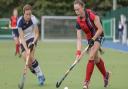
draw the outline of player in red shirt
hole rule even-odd
[[[13,11],[13,15],[11,17],[10,22],[10,26],[8,26],[12,29],[12,33],[15,43],[15,55],[19,54],[20,57],[21,55],[20,56],[20,51],[19,47],[20,49],[19,45],[20,47],[19,36],[17,25],[18,16],[18,12],[17,9],[14,9]]]
[[[102,73],[104,81],[104,87],[107,87],[109,82],[110,72],[107,72],[103,61],[101,57],[98,54],[98,52],[100,48],[104,34],[103,35],[103,30],[100,20],[99,16],[97,15],[89,9],[85,9],[84,6],[84,2],[83,2],[80,0],[75,0],[74,3],[74,9],[77,16],[77,21],[75,22],[77,22],[76,26],[77,30],[77,46],[76,57],[79,57],[81,53],[82,46],[82,42],[80,41],[82,41],[81,32],[85,32],[84,33],[86,36],[87,42],[88,40],[89,49],[88,54],[89,52],[89,58],[86,69],[86,77],[83,84],[83,89],[88,89],[90,80],[94,69],[94,65],[96,65],[100,72]]]

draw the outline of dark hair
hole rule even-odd
[[[78,4],[82,6],[83,8],[85,6],[85,2],[84,4],[83,0],[75,0],[74,3],[74,4]]]
[[[26,4],[23,8],[23,13],[27,10],[32,10],[32,6],[28,4]]]

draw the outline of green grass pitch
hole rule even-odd
[[[24,89],[56,89],[55,85],[56,85],[57,80],[61,78],[64,74],[64,73],[70,66],[74,60],[75,58],[76,45],[75,42],[39,42],[39,43],[36,50],[36,55],[35,55],[45,75],[46,79],[45,85],[41,87],[42,86],[38,86],[38,82],[36,77],[32,74],[29,72],[28,72],[26,81]],[[14,56],[14,45],[12,41],[8,40],[4,41],[0,41],[0,89],[18,89],[18,84],[21,78],[22,73],[24,65],[24,61],[20,58],[16,56]],[[128,53],[124,53],[116,51],[117,50],[107,49],[103,49],[105,50],[105,54],[103,56],[104,60],[106,64],[107,70],[110,70],[112,73],[109,89],[128,89]],[[68,86],[69,89],[82,89],[82,83],[84,79],[85,75],[85,70],[88,57],[86,54],[83,59],[81,61],[67,77],[63,82],[59,89],[64,89],[65,86]],[[98,71],[96,67],[95,67],[91,80],[91,82],[90,89],[104,89],[103,84],[102,76],[100,72]]]

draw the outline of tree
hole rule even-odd
[[[25,4],[29,4],[32,5],[33,9],[33,12],[36,16],[41,17],[43,15],[75,15],[75,13],[73,9],[73,4],[74,0],[0,0],[0,17],[10,17],[10,16],[12,12],[13,8],[17,8],[19,12],[19,15],[23,14],[22,13],[22,9]],[[95,11],[100,13],[102,15],[106,13],[108,11],[112,9],[112,0],[83,0],[86,1],[86,8],[91,8],[95,10]],[[118,3],[117,7],[119,7],[128,6],[128,0],[117,0],[117,5]]]

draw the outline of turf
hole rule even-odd
[[[57,80],[61,78],[64,73],[69,67],[74,60],[75,59],[75,55],[76,47],[75,42],[40,42],[37,47],[36,53],[36,57],[39,62],[42,69],[45,75],[46,79],[45,85],[44,86],[40,86],[39,87],[38,82],[35,76],[29,72],[27,76],[26,84],[25,85],[25,89],[56,89],[55,85],[56,85]],[[14,45],[12,41],[8,40],[6,41],[0,41],[0,89],[18,89],[18,84],[20,80],[22,74],[24,62],[22,59],[16,56],[14,56]],[[128,69],[127,71],[128,65],[128,53],[124,53],[109,49],[103,49],[105,50],[105,54],[103,56],[104,60],[106,64],[107,69],[111,71],[112,73],[112,75],[110,85],[108,89],[128,89]],[[66,85],[70,89],[82,89],[82,81],[84,80],[85,74],[85,70],[88,57],[86,54],[83,59],[74,69],[65,80],[62,84],[59,89],[63,89]],[[95,70],[93,73],[91,81],[90,89],[104,89],[103,86],[103,82],[102,77],[100,73],[95,66]]]

